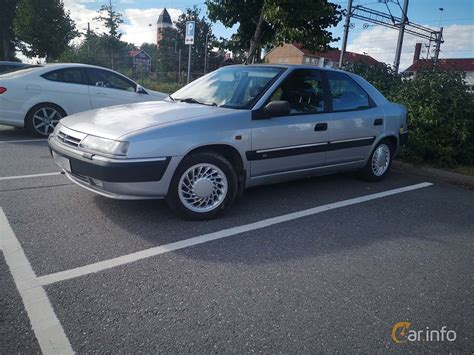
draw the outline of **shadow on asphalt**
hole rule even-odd
[[[176,217],[162,200],[132,201],[120,201],[107,199],[100,196],[93,197],[95,204],[102,214],[116,224],[130,233],[146,240],[157,246],[281,215],[368,194],[408,185],[420,181],[404,181],[400,184],[401,177],[394,174],[393,180],[387,179],[385,183],[368,183],[357,179],[350,173],[317,177],[278,184],[253,188],[246,191],[243,198],[237,201],[229,211],[212,221],[185,221]],[[356,214],[353,209],[339,209],[321,214],[317,215],[317,224],[308,226],[308,219],[299,219],[274,226],[242,234],[246,237],[244,247],[240,244],[229,248],[227,252],[215,255],[210,251],[215,249],[199,248],[200,252],[194,253],[191,247],[174,252],[220,262],[260,263],[280,261],[275,256],[275,247],[270,250],[266,248],[278,240],[279,255],[282,259],[303,257],[309,254],[313,256],[317,253],[339,251],[346,249],[360,247],[387,237],[383,228],[376,232],[368,230],[362,239],[358,231],[373,226],[369,216],[365,216],[359,212],[365,206],[357,206]],[[229,243],[237,238],[229,237],[212,243]],[[245,253],[245,258],[238,257],[242,248],[250,248],[249,252]],[[349,236],[339,235],[341,227],[346,228]],[[326,239],[334,228],[339,232]],[[256,232],[258,236],[268,236],[268,238],[252,238]],[[358,237],[354,240],[352,232],[357,232]],[[391,233],[389,238],[397,238],[396,234]],[[328,213],[332,216],[328,219]],[[346,219],[341,217],[347,215]],[[304,238],[294,238],[300,236]]]

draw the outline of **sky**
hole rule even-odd
[[[440,25],[444,27],[444,42],[441,47],[440,58],[474,58],[474,0],[409,0],[408,17],[409,21],[434,29],[438,29]],[[123,14],[125,23],[120,27],[123,34],[122,39],[139,46],[144,42],[154,43],[156,39],[156,20],[163,7],[167,8],[173,21],[187,8],[195,6],[201,9],[201,15],[205,17],[207,10],[203,0],[112,0],[112,4]],[[393,64],[397,39],[399,31],[376,25],[364,26],[364,22],[353,18],[348,40],[348,50],[353,52],[364,53],[388,64]],[[105,30],[93,18],[97,15],[97,11],[106,0],[63,0],[66,9],[70,10],[71,16],[75,21],[79,30],[86,30],[87,22],[91,22],[91,28],[99,32]],[[429,43],[427,41],[409,34],[405,34],[400,66],[402,70],[409,66],[412,62],[415,42]],[[377,10],[387,12],[387,6],[377,0],[353,0],[353,6],[362,5]],[[212,25],[215,36],[228,38],[237,28],[225,28],[221,23],[216,23]],[[343,26],[343,20],[336,27],[330,29],[334,37],[341,37],[339,41],[331,43],[331,46],[340,48],[342,40]],[[394,16],[401,17],[401,9],[395,0],[390,0],[389,7]],[[331,0],[346,9],[348,0]],[[426,56],[425,46],[421,56]],[[404,0],[399,0],[401,6]],[[443,7],[443,11],[438,10]]]

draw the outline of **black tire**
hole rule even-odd
[[[385,178],[389,174],[395,149],[393,143],[388,140],[383,140],[378,143],[371,153],[369,158],[364,168],[363,168],[358,172],[358,176],[363,179],[369,181],[379,181]],[[383,152],[387,149],[389,154],[388,159],[388,165],[384,168],[382,173],[377,173],[377,167],[381,169],[381,166],[374,166],[375,162],[373,161],[378,158],[374,156],[379,152],[380,154],[380,148]]]
[[[29,134],[39,137],[47,137],[53,130],[59,121],[61,119],[66,116],[66,112],[60,107],[54,104],[50,103],[42,103],[44,104],[39,104],[30,109],[26,116],[25,122],[25,126]],[[47,118],[43,117],[45,112],[48,117]],[[40,116],[46,121],[43,121],[39,118]],[[42,121],[44,123],[41,125]]]
[[[235,170],[228,160],[218,154],[211,152],[201,152],[185,157],[176,170],[173,176],[166,199],[168,206],[178,215],[186,219],[195,220],[207,220],[215,218],[224,210],[230,206],[234,201],[236,197],[238,188],[238,180]],[[183,178],[183,184],[186,180],[185,173],[192,168],[201,165],[211,164],[208,167],[217,167],[220,172],[216,171],[215,176],[220,176],[222,172],[226,178],[219,180],[218,185],[227,180],[226,192],[221,194],[216,194],[216,199],[220,201],[216,203],[215,207],[210,206],[208,211],[198,211],[190,209],[190,202],[187,206],[181,199],[185,200],[185,196],[191,195],[191,192],[187,194],[179,191],[181,180]],[[193,196],[196,196],[194,189],[197,185],[195,180],[193,187]],[[211,183],[209,186],[213,186],[211,191],[222,191],[220,190],[213,190],[217,187]],[[204,184],[209,184],[208,179]],[[207,208],[205,204],[202,208]],[[195,205],[194,208],[200,208]]]

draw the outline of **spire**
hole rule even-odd
[[[159,25],[167,24],[172,25],[172,21],[170,16],[166,8],[164,8],[160,14],[158,18],[157,23]]]

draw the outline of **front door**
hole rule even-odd
[[[274,117],[267,119],[256,119],[252,121],[252,151],[247,152],[247,158],[251,163],[251,176],[255,177],[312,168],[324,165],[329,137],[328,127],[330,118],[330,114],[327,110],[323,93],[323,83],[320,71],[309,69],[298,69],[293,71],[275,91],[270,98],[270,101],[282,100],[290,102],[291,110],[289,115],[281,117]]]

